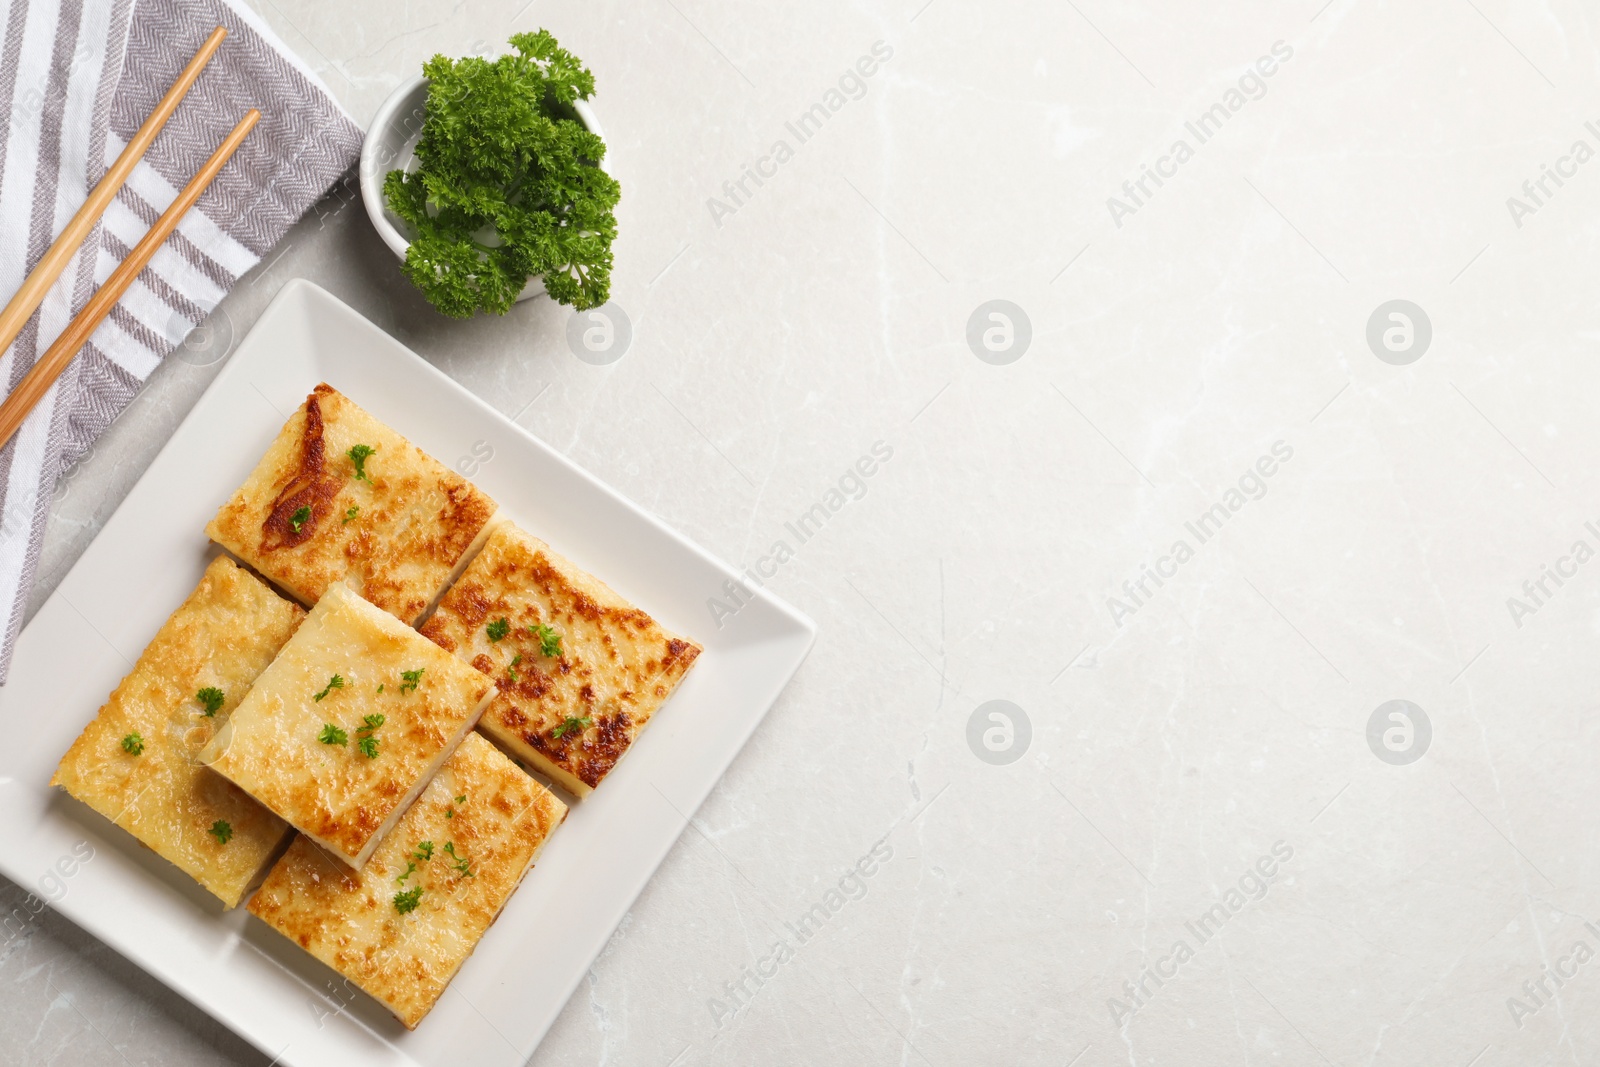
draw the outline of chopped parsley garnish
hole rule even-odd
[[[585,728],[593,724],[592,718],[588,716],[580,717],[569,717],[552,730],[552,739],[561,739],[566,733],[580,732]]]
[[[448,808],[445,814],[445,818],[453,818],[455,814],[454,807]],[[461,804],[465,802],[465,795],[454,797],[454,802],[457,804]]]
[[[425,671],[425,667],[414,670],[402,672],[403,682],[399,690],[403,694],[416,690]]]
[[[369,457],[375,453],[376,449],[365,444],[358,444],[351,447],[347,453],[355,468],[355,479],[371,482],[370,477],[365,470],[364,464]]]
[[[376,692],[379,694],[383,693],[385,689],[385,684],[380,684]]]
[[[411,854],[413,858],[423,862],[431,860],[434,849],[434,844],[429,839],[418,843],[415,851]]]
[[[443,850],[454,860],[453,867],[457,872],[467,877],[475,877],[468,860],[456,852],[452,842],[447,842]]]
[[[500,618],[489,623],[486,628],[486,632],[491,642],[497,642],[506,637],[510,629],[509,621],[505,618]]]
[[[406,890],[396,893],[392,899],[392,904],[397,913],[405,914],[415,909],[419,904],[424,891],[423,887],[419,885]]]
[[[217,820],[211,826],[209,832],[221,844],[225,845],[230,841],[233,833],[230,823],[224,820]]]
[[[543,656],[557,658],[562,655],[561,640],[561,635],[551,627],[545,624],[539,624],[529,628],[530,635],[536,638],[540,643],[540,651]]]
[[[341,525],[347,524],[356,518],[360,510],[359,506],[354,505],[348,508],[342,521]]]
[[[122,738],[120,743],[121,747],[126,753],[137,756],[143,752],[145,743],[141,735],[137,732],[132,732]]]
[[[319,735],[319,741],[324,744],[345,745],[348,741],[348,736],[345,730],[330,723],[324,725]]]
[[[196,699],[203,707],[207,716],[214,716],[221,707],[225,701],[225,695],[222,690],[214,687],[206,687],[199,690],[196,694]]]
[[[314,695],[314,700],[319,702],[323,699],[333,690],[345,687],[345,681],[340,674],[334,674],[330,679],[326,687],[321,691]]]
[[[522,654],[518,652],[510,662],[507,667],[509,679],[514,683],[518,682],[518,677],[515,669],[517,665],[522,659]]]
[[[417,870],[417,866],[416,862],[408,860],[406,871],[396,878],[396,882],[403,885],[408,877]]]
[[[464,803],[466,799],[465,795],[454,797],[454,801],[457,803]]]
[[[376,730],[384,724],[386,718],[382,713],[368,715],[364,717],[362,726],[357,729],[357,749],[367,758],[375,758],[378,754],[378,740],[374,735]]]
[[[303,505],[292,514],[290,521],[292,532],[299,533],[304,525],[312,518],[312,508],[308,505]]]

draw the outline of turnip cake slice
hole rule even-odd
[[[496,507],[491,499],[326,384],[319,384],[291,417],[252,474],[207,527],[206,534],[308,606],[314,605],[333,582],[342,582],[370,602],[413,625],[487,536]]]
[[[479,735],[468,736],[359,872],[341,866],[304,837],[297,838],[248,904],[249,910],[379,1001],[410,1029],[415,1029],[500,912],[548,837],[566,816],[566,806]]]
[[[200,757],[276,814],[357,869],[476,722],[494,691],[488,680],[338,583],[326,592]]]
[[[298,627],[306,613],[225,556],[209,564],[199,585],[158,631],[133,668],[64,756],[51,781],[134,835],[142,843],[200,883],[230,908],[236,905],[284,841],[289,827],[233,784],[200,764],[197,757]]]
[[[507,750],[582,798],[605,778],[693,665],[702,646],[666,631],[647,614],[550,549],[548,545],[507,522],[499,526],[421,630],[428,638],[495,679],[496,693],[479,727]]]

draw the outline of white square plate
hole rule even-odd
[[[809,651],[816,630],[808,618],[763,592],[717,630],[704,606],[734,572],[579,469],[318,287],[299,280],[284,288],[85,554],[20,636],[10,680],[0,692],[0,870],[285,1065],[520,1065],[528,1058],[625,912]],[[574,810],[419,1030],[409,1034],[386,1011],[240,908],[231,912],[121,830],[47,783],[60,757],[199,577],[214,552],[202,530],[217,508],[246,477],[289,414],[324,379],[443,462],[458,464],[515,520],[675,630],[701,641],[706,650],[672,699],[606,783]]]

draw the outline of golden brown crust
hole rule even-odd
[[[289,832],[287,826],[234,785],[201,765],[196,758],[297,628],[306,613],[224,556],[210,563],[199,585],[156,634],[133,668],[63,758],[52,780],[191,876],[230,907],[234,907]],[[208,686],[223,690],[224,701],[215,716],[208,716],[195,694]],[[122,750],[121,739],[135,732],[143,739],[143,750],[135,756]],[[210,832],[217,821],[227,822],[232,836],[224,843]]]
[[[498,915],[547,838],[566,815],[565,805],[479,736],[468,736],[359,873],[339,864],[304,837],[298,837],[248,904],[251,912],[384,1004],[408,1029],[416,1027]],[[415,887],[423,889],[415,909],[403,914],[395,909],[395,894]],[[432,842],[431,860],[419,858],[419,844]],[[464,860],[471,877],[455,866]]]
[[[308,606],[315,603],[331,583],[341,580],[372,603],[411,624],[425,611],[487,529],[497,507],[489,497],[421,451],[324,382],[291,417],[243,486],[222,506],[206,533]],[[362,444],[376,450],[364,461],[366,479],[360,478],[348,450]]]
[[[477,720],[491,689],[488,681],[339,584],[329,589],[233,715],[227,730],[202,752],[200,758],[278,815],[354,866],[362,865],[384,831]],[[377,755],[369,757],[360,750],[362,723],[375,714],[384,718],[373,732]],[[344,743],[323,743],[319,737],[327,724],[344,731]],[[405,671],[422,671],[414,687],[405,679]],[[328,686],[336,674],[342,685]]]
[[[261,551],[268,552],[299,545],[311,539],[328,517],[341,482],[329,474],[325,465],[324,423],[321,412],[320,386],[306,401],[298,450],[298,460],[287,483],[280,489],[262,526]],[[295,517],[304,508],[309,508],[310,515],[296,527]]]
[[[650,616],[510,522],[500,524],[421,631],[429,639],[495,679],[497,693],[479,727],[512,752],[582,796],[603,780],[693,665],[702,647],[661,628]],[[531,626],[550,625],[562,636],[562,654],[556,657],[543,656]],[[505,618],[510,632],[499,642],[487,637],[487,624]],[[570,720],[590,720],[577,728]]]

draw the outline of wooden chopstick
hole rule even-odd
[[[223,142],[96,293],[0,405],[0,448],[10,441],[28,415],[169,236],[187,212],[214,179],[260,118],[260,112],[252,107]]]
[[[0,313],[0,354],[10,345],[125,182],[227,35],[227,30],[219,25],[211,34],[88,196],[86,200],[26,278],[17,292]]]

